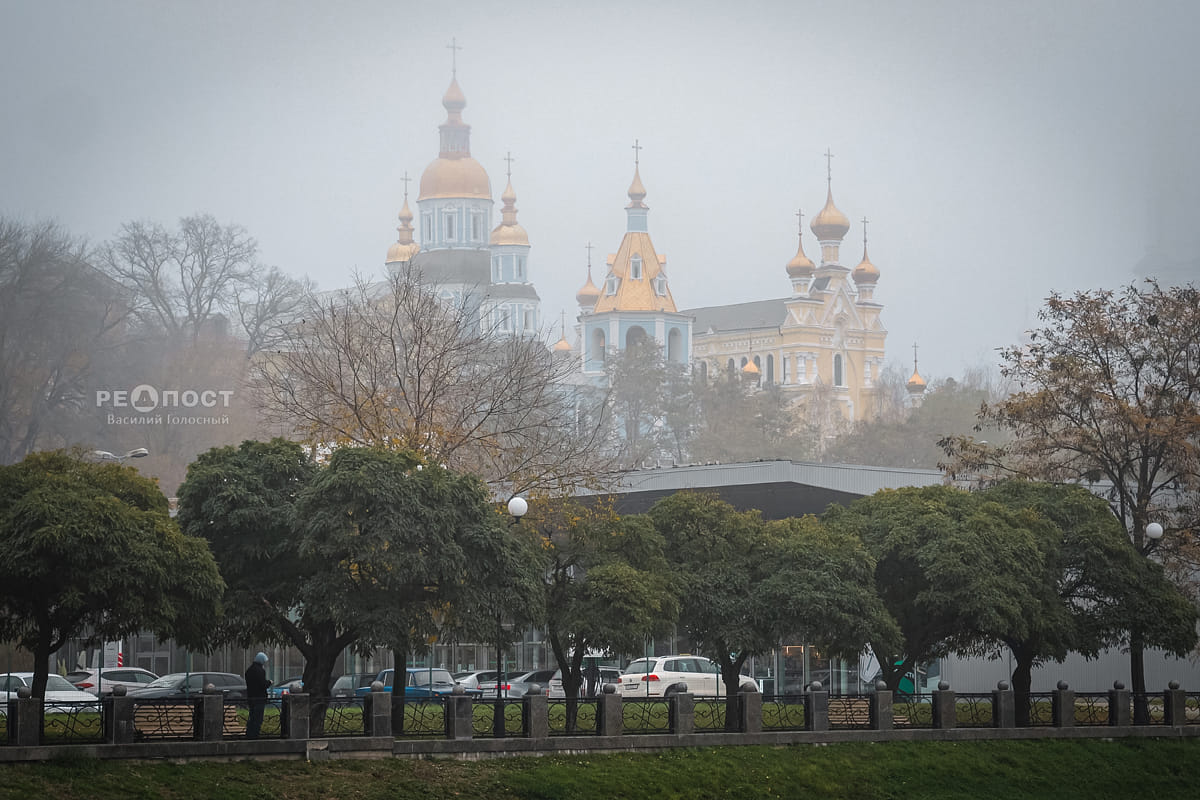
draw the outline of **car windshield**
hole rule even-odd
[[[652,672],[656,661],[652,659],[640,659],[632,662],[624,669],[625,674],[635,673],[639,673],[643,674]]]
[[[182,684],[185,678],[185,674],[172,674],[158,678],[146,686],[149,688],[175,688]]]
[[[412,677],[412,685],[419,686],[433,684],[450,684],[454,682],[452,676],[447,670],[441,669],[434,669],[430,670],[420,670],[409,673]]]
[[[70,684],[64,677],[54,674],[48,676],[46,687],[46,691],[78,691],[74,685]]]

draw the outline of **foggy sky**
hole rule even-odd
[[[394,234],[408,172],[414,213],[419,175],[436,156],[454,37],[473,155],[490,172],[497,224],[509,150],[519,217],[531,240],[530,272],[556,339],[560,309],[571,327],[591,241],[596,282],[621,241],[637,138],[651,232],[680,308],[786,296],[791,291],[784,268],[796,251],[796,209],[804,209],[806,253],[820,255],[806,222],[825,204],[827,147],[832,149],[835,203],[853,221],[840,260],[851,268],[862,258],[862,216],[869,217],[870,257],[881,273],[876,293],[889,334],[887,360],[911,367],[914,340],[926,378],[959,376],[966,367],[996,363],[994,348],[1017,342],[1049,291],[1121,286],[1151,249],[1176,261],[1200,254],[1200,162],[1196,150],[1199,3],[1191,2],[725,2],[464,2],[449,4],[361,0],[334,3],[1,0],[0,74],[5,110],[0,131],[0,214],[28,220],[50,218],[97,243],[113,235],[124,220],[149,219],[171,225],[184,214],[205,213],[243,225],[259,240],[262,260],[330,288],[347,285],[355,271],[378,277]]]

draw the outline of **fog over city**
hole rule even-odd
[[[888,335],[887,361],[910,364],[915,341],[926,378],[956,376],[969,366],[996,364],[994,348],[1018,342],[1049,291],[1121,286],[1146,273],[1195,280],[1200,249],[1200,172],[1195,45],[1200,9],[1195,0],[1007,2],[598,2],[457,3],[107,0],[4,0],[0,55],[5,114],[0,130],[0,215],[26,220],[51,219],[98,244],[132,219],[173,223],[195,212],[242,225],[258,240],[261,260],[329,288],[349,285],[355,272],[381,276],[409,176],[410,205],[416,209],[417,179],[437,154],[442,98],[456,64],[474,156],[489,172],[497,222],[509,152],[519,217],[531,241],[530,271],[553,342],[564,310],[570,339],[591,242],[594,281],[622,239],[637,140],[651,232],[680,309],[785,296],[791,291],[784,268],[796,251],[797,209],[805,213],[804,244],[810,257],[820,253],[807,221],[825,205],[828,148],[834,200],[853,223],[842,247],[842,263],[852,268],[861,259],[864,215]]]

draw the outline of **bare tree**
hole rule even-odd
[[[205,329],[234,320],[240,323],[250,355],[277,340],[279,326],[294,313],[308,285],[288,277],[276,268],[266,268],[257,262],[257,242],[241,225],[221,225],[212,215],[195,215],[181,219],[177,231],[171,232],[158,223],[137,221],[124,224],[115,239],[100,249],[100,260],[108,273],[131,289],[137,299],[136,312],[145,329],[165,333],[172,338],[200,336]]]
[[[575,365],[554,358],[540,339],[516,337],[491,329],[479,310],[479,299],[469,295],[458,299],[434,296],[416,268],[391,275],[384,283],[370,283],[359,277],[349,289],[311,296],[299,321],[286,329],[286,341],[254,361],[253,378],[265,417],[313,444],[328,445],[343,443],[413,449],[458,470],[475,473],[510,493],[533,490],[556,491],[595,481],[610,470],[598,425],[580,426],[581,419],[595,419],[577,408],[584,395],[575,391],[570,381]]]
[[[87,437],[88,431],[81,429],[79,412],[86,406],[89,383],[96,370],[96,360],[119,342],[129,305],[125,291],[91,266],[87,246],[52,222],[25,224],[0,218],[0,463],[13,463],[34,450],[63,446]]]

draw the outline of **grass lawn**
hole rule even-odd
[[[185,764],[75,760],[38,764],[0,765],[0,798],[52,797],[56,800],[138,798],[261,798],[305,800],[323,798],[429,798],[547,798],[589,799],[638,798],[704,800],[708,798],[986,798],[991,799],[1149,797],[1159,800],[1196,797],[1200,762],[1200,740],[1123,740],[852,744],[689,749],[649,754],[498,759],[479,762],[439,760],[353,760],[310,763],[275,761]]]

